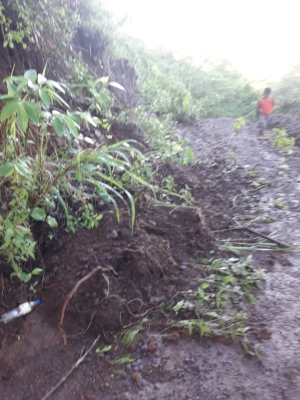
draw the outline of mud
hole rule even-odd
[[[250,310],[250,315],[258,315],[264,327],[259,334],[263,347],[263,360],[245,355],[240,346],[205,338],[164,330],[159,323],[159,316],[148,312],[158,303],[171,298],[180,290],[188,287],[194,272],[189,263],[193,259],[206,254],[225,238],[241,236],[240,232],[227,230],[236,223],[245,224],[284,243],[300,244],[299,214],[300,208],[299,196],[300,186],[299,148],[289,157],[273,148],[270,139],[258,139],[256,125],[250,123],[237,135],[232,131],[233,118],[203,120],[197,125],[179,127],[179,132],[188,139],[195,150],[197,161],[195,165],[183,168],[167,164],[157,171],[157,180],[174,174],[177,191],[189,185],[195,203],[205,217],[205,224],[195,210],[183,208],[172,211],[166,207],[150,207],[145,197],[140,199],[134,234],[129,228],[127,208],[122,209],[122,218],[118,225],[111,210],[105,210],[104,217],[98,229],[91,231],[82,230],[74,236],[62,236],[56,254],[50,247],[44,257],[46,269],[43,282],[38,283],[34,297],[40,296],[44,304],[29,315],[10,324],[0,326],[0,386],[3,399],[41,399],[71,369],[83,350],[88,348],[99,333],[101,337],[96,347],[112,346],[110,351],[99,357],[94,350],[49,399],[209,399],[261,399],[298,399],[300,390],[299,369],[299,265],[297,252],[258,252],[254,254],[254,264],[266,269],[266,287],[257,293],[258,304]],[[61,309],[67,295],[77,282],[97,265],[112,268],[115,272],[98,272],[80,287],[68,304],[63,326],[67,340],[65,347],[58,326]],[[1,282],[1,312],[27,299],[31,295],[22,287],[11,288],[4,276]],[[143,314],[146,321],[135,342],[127,349],[120,341],[120,329],[136,323]],[[117,366],[111,364],[112,359],[127,353],[131,354],[133,363]],[[288,209],[280,209],[274,206],[278,200]]]

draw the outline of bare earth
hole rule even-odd
[[[174,174],[178,190],[188,184],[196,201],[200,202],[210,233],[199,222],[199,217],[191,210],[179,210],[169,215],[169,208],[147,208],[145,204],[140,204],[134,236],[129,230],[127,210],[123,210],[121,224],[117,224],[113,214],[107,212],[100,227],[94,231],[82,231],[72,238],[65,236],[60,239],[59,249],[49,249],[45,255],[46,275],[44,286],[39,283],[37,290],[44,304],[26,317],[0,327],[0,380],[1,400],[39,400],[65,376],[80,356],[83,349],[87,350],[100,333],[100,339],[96,347],[112,344],[112,349],[103,357],[96,356],[94,349],[81,364],[49,399],[55,400],[165,399],[246,400],[298,400],[300,396],[300,339],[299,251],[254,253],[254,265],[263,267],[266,271],[265,287],[256,294],[259,303],[252,307],[251,313],[258,315],[267,335],[261,335],[264,359],[246,356],[240,346],[209,339],[181,334],[166,337],[155,326],[155,319],[145,313],[145,328],[128,350],[124,348],[114,334],[126,326],[135,323],[134,314],[143,314],[156,303],[169,298],[173,290],[183,290],[192,272],[189,262],[212,247],[225,237],[222,232],[230,226],[218,213],[227,214],[231,220],[243,224],[251,222],[252,228],[281,242],[289,244],[300,244],[300,180],[299,147],[289,157],[275,149],[269,139],[258,139],[256,125],[248,123],[237,136],[232,130],[233,118],[202,120],[198,125],[180,127],[179,132],[188,139],[196,154],[197,164],[183,169],[168,164],[158,171],[163,176]],[[64,324],[67,335],[67,347],[63,343],[58,321],[65,298],[77,281],[97,265],[112,266],[119,275],[98,273],[82,285],[67,307]],[[13,292],[5,276],[1,282],[1,313],[28,298],[28,293],[18,285]],[[130,353],[135,362],[117,367],[109,362],[118,356]],[[274,208],[274,200],[279,200],[287,209]],[[262,186],[251,186],[252,181],[258,181]],[[251,172],[257,173],[256,177],[250,178]]]

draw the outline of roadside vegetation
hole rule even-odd
[[[120,204],[125,203],[128,207],[130,228],[134,229],[136,202],[142,192],[148,191],[150,199],[156,200],[156,191],[164,194],[158,200],[162,202],[173,188],[172,177],[157,186],[153,171],[159,163],[170,161],[186,165],[194,162],[194,154],[188,143],[176,134],[177,122],[192,122],[202,118],[237,117],[236,132],[249,119],[254,119],[254,105],[259,93],[228,63],[210,64],[208,59],[197,65],[189,60],[177,60],[171,53],[147,49],[137,40],[121,36],[118,30],[118,23],[103,7],[100,1],[69,0],[29,0],[25,2],[1,0],[0,4],[1,52],[9,57],[13,54],[18,63],[4,80],[5,92],[0,98],[0,255],[11,268],[11,278],[17,277],[25,284],[35,275],[41,274],[43,270],[32,262],[38,254],[39,230],[47,228],[47,240],[51,240],[53,229],[63,227],[64,231],[74,234],[80,228],[97,228],[103,216],[103,205],[115,208],[116,219],[120,219]],[[163,305],[160,311],[172,321],[172,326],[211,335],[230,335],[235,341],[240,335],[246,351],[250,352],[247,340],[246,313],[241,309],[228,313],[229,307],[245,299],[255,304],[255,297],[250,293],[262,278],[262,270],[254,271],[250,256],[246,261],[235,259],[202,259],[194,266],[202,272],[197,291],[181,292],[176,300]],[[114,67],[117,60],[125,58],[137,72],[136,91],[140,93],[142,100],[133,105],[118,100],[118,92],[126,92],[126,88],[114,79]],[[110,133],[113,123],[135,125],[141,134],[143,145],[132,139],[115,141]],[[73,42],[79,28],[92,44],[88,49],[82,49]],[[187,186],[174,194],[192,208],[192,194]],[[43,70],[24,67],[32,64],[28,60],[38,56],[43,65]],[[279,132],[282,148],[292,146],[284,132]],[[296,103],[286,102],[284,110],[298,109]],[[193,316],[188,319],[180,318],[188,309]],[[290,77],[285,77],[290,83],[295,81]],[[24,73],[15,73],[15,67]]]

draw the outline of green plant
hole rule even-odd
[[[0,147],[1,160],[0,167],[0,186],[4,184],[8,185],[8,199],[6,203],[6,211],[0,217],[0,236],[2,243],[0,250],[14,270],[12,276],[16,276],[25,282],[38,272],[36,269],[29,273],[23,271],[24,263],[34,256],[35,242],[31,230],[36,221],[46,223],[51,227],[56,227],[59,223],[51,213],[59,204],[65,214],[68,230],[74,233],[79,225],[89,228],[97,227],[102,215],[94,211],[92,201],[98,198],[113,205],[119,220],[119,207],[116,199],[124,200],[128,199],[131,211],[131,226],[133,227],[135,216],[135,205],[132,193],[139,184],[152,188],[149,183],[135,172],[135,159],[143,160],[143,156],[135,146],[136,142],[132,140],[124,141],[109,145],[103,143],[98,144],[81,133],[102,124],[101,119],[91,116],[90,112],[71,111],[63,96],[66,88],[55,81],[46,79],[45,74],[39,74],[34,70],[29,70],[22,76],[16,77],[12,76],[6,79],[8,93],[0,97],[4,104],[0,117],[2,140]],[[76,209],[78,202],[80,207]]]
[[[286,210],[288,207],[283,203],[283,199],[281,198],[277,198],[279,199],[273,199],[273,205],[274,207],[282,210]]]
[[[131,363],[135,361],[133,360],[135,359],[131,358],[131,354],[125,354],[125,355],[118,357],[110,362],[112,363],[110,364],[117,365],[121,365]]]
[[[133,330],[126,332],[122,339],[122,344],[125,344],[123,345],[128,346],[133,343],[134,340],[136,340],[136,337],[140,329],[135,329],[137,330]]]
[[[245,122],[245,118],[241,117],[239,118],[237,118],[233,126],[233,129],[236,134],[237,135],[242,127],[245,126],[246,120]]]
[[[6,47],[14,48],[15,44],[22,44],[24,50],[34,44],[41,51],[45,53],[58,55],[62,48],[69,47],[74,32],[80,21],[79,4],[78,0],[71,1],[55,0],[42,0],[38,2],[33,0],[21,1],[14,0],[6,2],[0,1],[0,23],[4,39],[3,46]]]
[[[106,353],[110,351],[112,347],[111,345],[106,345],[108,346],[103,346],[101,349],[100,347],[96,349],[95,353],[97,353],[95,354],[101,357]]]
[[[253,178],[258,176],[258,173],[254,171],[248,171],[247,174],[248,177],[252,177]]]
[[[287,154],[292,154],[295,143],[295,138],[293,137],[288,137],[287,133],[285,129],[273,128],[271,138],[275,147],[277,147],[282,151],[287,152]]]
[[[261,184],[260,183],[256,181],[252,181],[250,185],[257,188],[261,186]]]
[[[174,326],[187,328],[191,335],[195,330],[199,332],[201,337],[205,335],[212,336],[229,335],[234,342],[239,338],[242,343],[248,340],[249,328],[246,324],[248,317],[246,313],[241,307],[242,301],[247,300],[252,304],[256,304],[256,300],[251,292],[256,287],[260,287],[260,283],[264,275],[264,270],[259,268],[255,270],[252,266],[252,258],[250,255],[245,259],[232,258],[228,259],[200,259],[194,266],[200,271],[200,277],[195,279],[198,284],[197,290],[189,290],[181,292],[179,296],[181,299],[175,302],[173,301],[169,303],[167,310],[172,311],[177,315],[176,321],[173,322]],[[182,319],[181,315],[193,313],[194,317]]]

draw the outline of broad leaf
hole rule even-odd
[[[40,97],[46,107],[48,108],[50,107],[50,103],[51,103],[50,97],[46,90],[42,89],[40,89],[39,92]]]
[[[24,167],[24,163],[23,165],[21,162],[17,162],[19,163],[16,163],[15,168],[16,171],[20,174],[25,177],[26,176],[28,175],[28,169],[27,171]]]
[[[26,111],[28,117],[34,124],[38,125],[39,123],[39,115],[40,111],[38,106],[37,105],[37,104],[30,102],[24,102],[24,107]]]
[[[17,110],[17,121],[20,128],[24,133],[27,130],[28,126],[28,118],[27,113],[23,104],[24,103],[19,103]]]
[[[62,137],[64,132],[64,128],[62,123],[59,117],[55,116],[52,120],[52,123],[55,131],[57,135],[57,136]]]
[[[60,84],[57,82],[52,80],[48,80],[47,83],[51,85],[63,93],[65,93],[65,91],[61,85],[62,84]]]
[[[125,88],[121,85],[116,82],[109,82],[108,85],[111,86],[115,87],[125,92],[126,92]]]
[[[100,92],[98,97],[97,95],[97,101],[98,99],[99,103],[104,105],[108,102],[109,98],[107,94],[105,92],[101,92]]]
[[[9,228],[9,229],[6,230],[4,240],[5,241],[11,238],[14,234],[14,230]]]
[[[194,153],[193,151],[189,146],[186,151],[186,152],[188,159],[188,160],[191,164],[194,163]]]
[[[65,116],[65,118],[64,119],[70,131],[77,140],[78,138],[78,131],[76,126],[74,122],[69,116]]]
[[[44,75],[40,74],[38,74],[38,84],[41,85],[48,82],[47,81],[47,80]]]
[[[47,223],[50,227],[55,228],[58,226],[57,220],[54,218],[50,216],[48,216],[46,220]]]
[[[10,162],[8,162],[0,166],[0,176],[4,176],[3,177],[10,173],[14,168],[14,164]]]
[[[30,273],[33,275],[39,275],[44,271],[40,268],[36,268]]]
[[[0,118],[1,122],[2,122],[7,119],[11,116],[17,111],[18,107],[19,104],[17,100],[11,100],[6,104],[2,110]]]
[[[30,69],[31,70],[27,70],[24,75],[24,79],[25,77],[28,80],[32,80],[30,81],[35,82],[37,78],[37,74],[36,70]]]
[[[0,96],[0,100],[1,100],[6,102],[11,101],[13,100],[18,101],[18,97],[12,95],[6,94],[7,95]]]
[[[46,216],[45,210],[39,207],[37,207],[32,211],[31,216],[32,218],[38,221],[42,221],[45,220]]]

